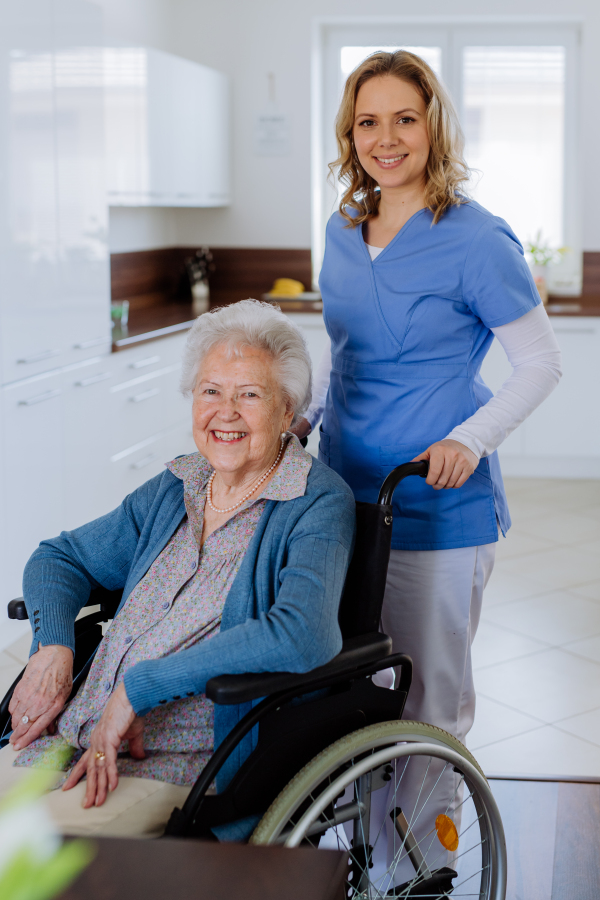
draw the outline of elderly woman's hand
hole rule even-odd
[[[456,440],[445,439],[433,444],[412,461],[429,460],[429,471],[425,482],[437,490],[445,488],[458,488],[462,486],[474,471],[479,461],[476,455],[464,445]]]
[[[73,653],[69,648],[58,645],[39,646],[38,651],[31,656],[23,677],[14,690],[9,706],[12,719],[13,732],[9,740],[15,750],[23,749],[40,736],[45,729],[53,732],[56,718],[64,708],[72,689]]]
[[[137,717],[128,699],[124,685],[122,682],[109,700],[98,724],[92,733],[90,747],[74,767],[63,788],[65,791],[74,787],[87,772],[87,784],[83,808],[102,805],[105,801],[109,790],[114,791],[118,785],[117,756],[122,741],[127,739],[131,756],[136,759],[145,759],[143,742],[144,718]]]

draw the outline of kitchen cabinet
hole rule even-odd
[[[230,124],[229,91],[226,77],[215,70],[163,52],[147,48],[124,47],[104,49],[106,146],[108,201],[110,205],[133,206],[205,207],[224,206],[230,202]]]
[[[60,318],[63,342],[68,358],[74,361],[110,348],[111,332],[109,313],[110,283],[108,241],[108,211],[105,193],[103,64],[102,47],[93,44],[101,39],[101,15],[97,8],[76,0],[55,0],[54,103],[55,107],[56,197],[58,243],[58,261],[57,286],[60,302]]]
[[[22,573],[27,560],[40,541],[79,526],[111,511],[131,492],[164,469],[164,464],[178,455],[196,451],[191,428],[191,403],[180,395],[178,385],[186,333],[181,333],[114,353],[104,353],[5,385],[0,390],[0,495],[3,500],[0,518],[0,623],[4,618],[7,601],[21,594]],[[11,640],[19,636],[10,625]],[[0,632],[0,650],[4,643]]]
[[[30,554],[40,541],[59,532],[63,523],[64,503],[63,432],[62,428],[64,396],[60,373],[45,377],[31,378],[2,390],[0,402],[0,413],[2,425],[2,476],[4,501],[2,512],[2,545],[0,549],[0,563],[2,574],[0,603],[4,608],[7,601],[20,594],[23,569]]]
[[[2,171],[0,219],[0,381],[7,384],[79,360],[110,347],[109,270],[107,239],[107,212],[103,173],[103,122],[102,49],[94,44],[101,40],[100,11],[92,5],[74,0],[24,0],[20,4],[3,5],[3,27],[0,33],[0,167]]]
[[[552,324],[562,351],[563,365],[563,377],[556,389],[543,405],[536,410],[526,424],[525,437],[525,452],[527,456],[542,460],[557,458],[564,460],[566,469],[572,465],[576,471],[579,464],[600,457],[600,401],[597,388],[600,383],[600,320],[592,318],[556,319]],[[596,474],[600,475],[600,460]]]
[[[600,319],[593,317],[551,317],[550,319],[562,352],[563,377],[554,392],[498,449],[504,474],[519,477],[569,477],[600,478],[600,404],[595,387],[600,381]],[[495,339],[482,367],[482,377],[495,392],[510,373],[511,368],[501,347]]]

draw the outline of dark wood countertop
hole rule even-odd
[[[191,302],[175,302],[166,300],[162,303],[137,308],[133,303],[130,305],[128,326],[125,332],[115,329],[113,333],[113,352],[146,342],[165,337],[190,328],[195,318]],[[234,289],[214,291],[211,294],[211,309],[248,298],[248,292]]]
[[[165,337],[190,328],[195,318],[191,303],[173,302],[167,302],[139,309],[130,309],[127,333],[114,331],[113,353],[135,345]],[[553,297],[547,308],[550,317],[600,317],[600,297],[587,297],[581,298],[563,298]],[[243,292],[236,290],[214,292],[211,297],[211,308],[229,304],[245,298]],[[305,315],[316,315],[315,311],[307,311]]]
[[[231,900],[236,897],[250,900],[344,900],[344,886],[348,865],[348,854],[340,851],[303,848],[290,849],[272,846],[255,846],[233,843],[218,843],[173,839],[147,840],[95,838],[96,856],[88,867],[67,890],[60,894],[60,900],[170,900]]]

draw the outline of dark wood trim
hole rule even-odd
[[[111,291],[113,300],[128,300],[130,304],[130,315],[139,311],[145,314],[161,308],[169,315],[163,308],[192,302],[184,264],[185,259],[195,253],[197,246],[167,248],[111,255]],[[211,306],[221,306],[249,297],[259,298],[270,289],[276,278],[289,277],[300,281],[309,289],[312,281],[310,249],[213,247],[215,271],[211,279]],[[578,297],[550,297],[550,302],[558,305],[556,313],[567,315],[600,315],[600,252],[586,251],[583,256],[584,272],[582,294]]]
[[[217,247],[211,248],[216,269],[211,278],[211,295],[214,303],[224,304],[248,297],[258,298],[269,290],[277,277],[288,277],[301,281],[308,290],[312,286],[311,249],[253,248],[235,248]],[[190,291],[185,272],[184,260],[195,253],[197,247],[176,247],[111,255],[111,295],[113,300],[128,300],[133,307],[140,309],[189,299]]]
[[[583,254],[583,274],[582,297],[586,295],[600,295],[600,252],[593,251],[585,251]]]

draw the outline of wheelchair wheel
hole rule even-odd
[[[392,721],[369,726],[342,738],[319,754],[296,775],[267,810],[250,839],[253,844],[281,844],[292,847],[302,844],[347,850],[350,854],[346,896],[351,900],[377,900],[381,898],[444,897],[479,898],[483,900],[504,900],[506,887],[506,854],[501,817],[487,781],[471,753],[455,738],[435,726],[411,721]],[[427,803],[439,784],[447,791],[442,807]]]

